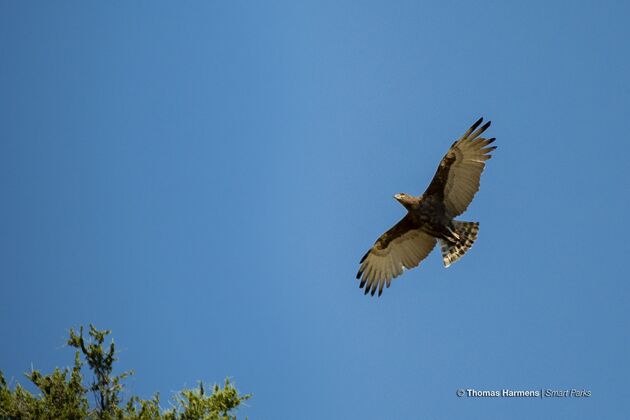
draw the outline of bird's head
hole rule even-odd
[[[411,209],[412,205],[416,202],[415,201],[414,197],[404,193],[399,193],[394,196],[395,199],[407,209]]]

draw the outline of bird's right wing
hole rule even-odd
[[[380,297],[385,283],[389,288],[392,279],[400,275],[404,268],[410,269],[417,266],[432,250],[437,242],[435,238],[414,226],[409,216],[407,215],[378,239],[373,246],[360,261],[360,267],[356,277],[361,280],[360,287],[365,287],[365,294],[370,293],[374,295],[377,289]]]

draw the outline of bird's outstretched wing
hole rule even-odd
[[[407,215],[378,239],[373,246],[360,261],[360,267],[356,277],[361,280],[360,287],[365,287],[365,294],[369,293],[373,296],[378,288],[378,296],[381,295],[385,284],[389,287],[392,279],[401,274],[404,268],[410,269],[417,266],[431,251],[436,243],[436,239],[430,235],[415,227],[408,215]]]
[[[433,195],[442,199],[450,216],[454,217],[463,213],[471,202],[480,185],[480,176],[485,166],[485,161],[491,158],[490,152],[494,150],[496,146],[487,147],[496,139],[479,137],[491,125],[490,121],[479,127],[484,118],[481,118],[473,124],[461,138],[453,144],[441,161],[432,181],[423,195]]]

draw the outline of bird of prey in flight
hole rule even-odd
[[[471,202],[480,185],[480,176],[485,166],[485,161],[491,158],[490,152],[497,148],[489,145],[496,139],[480,137],[490,125],[490,120],[481,126],[483,118],[479,118],[460,139],[454,142],[442,160],[428,188],[422,195],[417,197],[402,193],[393,197],[407,209],[407,214],[394,226],[378,238],[374,245],[362,258],[356,278],[360,280],[360,287],[373,296],[377,290],[380,297],[384,286],[390,287],[391,280],[402,274],[403,270],[415,267],[430,253],[439,240],[444,266],[448,267],[465,254],[477,238],[479,227],[479,222],[467,222],[454,220],[455,217],[462,214]]]

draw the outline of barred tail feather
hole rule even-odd
[[[479,227],[479,222],[469,222],[453,221],[453,225],[460,238],[455,244],[442,239],[440,239],[440,243],[444,266],[448,267],[464,255],[472,246],[478,235]]]

